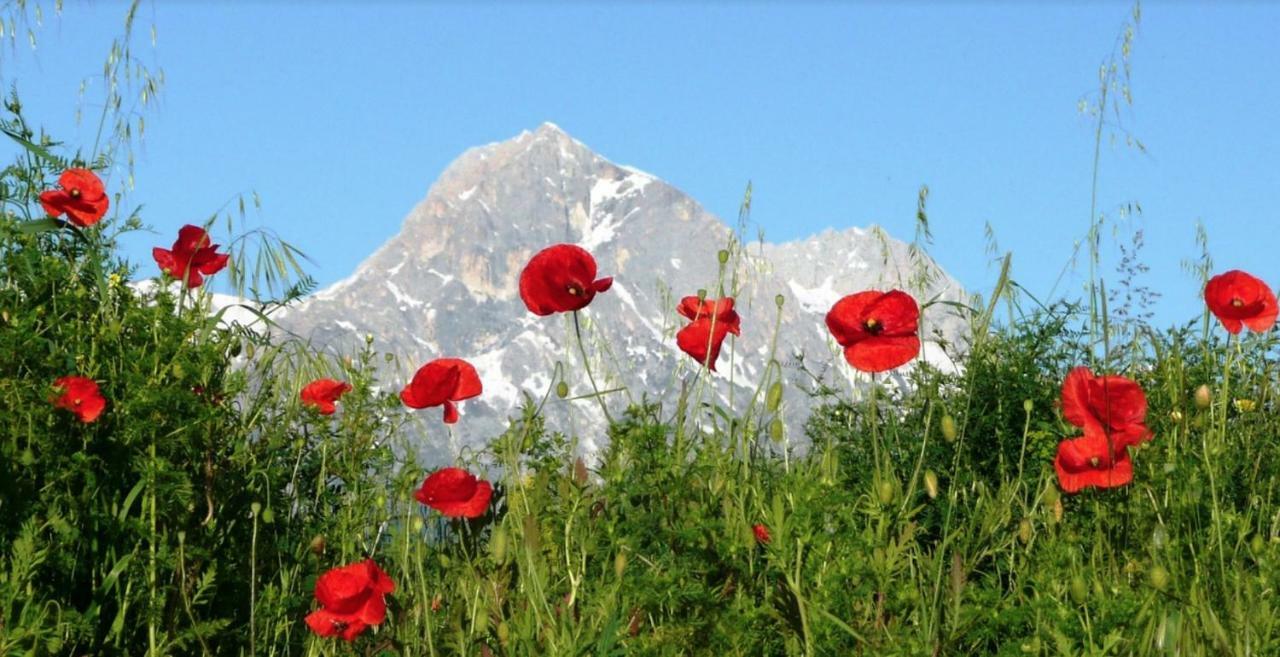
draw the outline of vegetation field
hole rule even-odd
[[[522,270],[519,293],[536,321],[562,321],[581,358],[548,367],[552,383],[481,450],[449,464],[419,464],[412,443],[467,431],[466,401],[486,394],[466,354],[441,354],[405,382],[379,378],[392,353],[320,351],[294,336],[225,322],[207,286],[223,279],[255,300],[239,308],[263,319],[311,291],[294,248],[266,233],[238,233],[231,218],[181,228],[119,203],[123,176],[113,176],[137,135],[137,116],[107,102],[101,145],[62,144],[26,114],[15,91],[7,97],[0,127],[16,156],[0,173],[0,650],[3,655],[1259,655],[1280,655],[1280,432],[1276,300],[1270,284],[1200,253],[1189,262],[1207,301],[1201,315],[1167,328],[1151,327],[1144,314],[1159,297],[1135,283],[1142,265],[1126,259],[1114,274],[1099,257],[1100,219],[1087,226],[1088,286],[1078,298],[1037,299],[1017,284],[1011,253],[983,294],[945,309],[968,323],[966,340],[942,346],[959,366],[943,372],[918,358],[930,301],[911,290],[849,290],[826,317],[837,361],[828,365],[778,352],[748,397],[719,402],[710,370],[741,330],[769,334],[775,327],[742,325],[732,306],[744,239],[722,245],[719,280],[667,282],[688,295],[671,312],[684,317],[669,339],[689,356],[676,404],[624,404],[588,366],[602,348],[574,331],[611,282],[587,251],[549,244]],[[562,404],[608,416],[607,448],[583,458],[574,438],[546,428],[542,410]],[[795,384],[822,402],[803,428],[779,420],[784,388]],[[158,223],[153,262],[129,262],[117,244],[146,220]],[[122,91],[155,84],[121,46],[106,72]],[[1123,87],[1127,38],[1102,80],[1099,116]],[[916,249],[929,248],[926,193],[921,192]],[[798,365],[814,375],[800,384],[782,372]],[[890,370],[904,375],[909,385],[888,384]]]

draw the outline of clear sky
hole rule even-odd
[[[997,272],[985,250],[984,225],[990,222],[1001,250],[1014,251],[1015,277],[1034,294],[1046,294],[1088,227],[1094,124],[1077,106],[1096,95],[1099,66],[1112,50],[1131,5],[1105,2],[1029,6],[1015,3],[633,3],[362,3],[333,1],[318,3],[144,3],[139,22],[158,31],[154,50],[141,38],[138,51],[166,72],[160,105],[150,113],[133,196],[164,244],[182,223],[202,221],[240,192],[257,191],[264,205],[254,220],[275,229],[317,261],[310,270],[323,286],[341,278],[391,235],[445,166],[462,151],[552,121],[604,156],[665,178],[723,217],[733,218],[747,180],[754,182],[754,218],[772,241],[797,239],[827,227],[882,225],[897,238],[911,238],[918,187],[928,183],[935,258],[968,288],[988,292]],[[1145,2],[1132,57],[1133,106],[1122,118],[1149,153],[1105,143],[1101,157],[1099,209],[1114,218],[1119,205],[1136,200],[1145,212],[1119,227],[1120,240],[1144,228],[1148,285],[1162,292],[1157,321],[1179,323],[1199,313],[1198,289],[1179,263],[1195,253],[1195,221],[1204,221],[1219,270],[1241,267],[1280,284],[1279,250],[1280,130],[1280,8],[1266,4]],[[74,127],[79,83],[100,71],[108,43],[120,26],[124,4],[70,2],[60,17],[47,16],[36,48],[6,45],[0,77],[20,91],[31,114],[71,143],[92,142],[94,126]],[[150,236],[129,242],[130,254],[151,274]],[[1058,289],[1078,296],[1083,269]],[[1114,281],[1118,256],[1108,252],[1102,271]]]

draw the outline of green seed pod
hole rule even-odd
[[[507,547],[507,534],[505,530],[502,526],[498,526],[493,531],[490,540],[490,545],[491,555],[494,561],[500,565],[505,563],[505,559]]]
[[[251,514],[255,516],[259,515],[261,510],[261,506],[260,502],[253,501],[250,506]]]
[[[567,383],[563,380],[557,383],[556,390],[556,394],[558,398],[563,399],[567,397],[569,393],[569,387]]]
[[[372,333],[366,333],[365,338],[365,342],[366,346],[371,346],[374,340],[374,337]]]
[[[936,499],[939,491],[939,483],[937,474],[932,470],[927,470],[924,475],[924,484],[926,492],[931,499]]]
[[[718,252],[718,259],[721,264],[725,264],[729,261],[730,254],[728,250],[723,249]]]
[[[776,306],[780,309],[784,306],[785,301],[785,297],[781,294],[777,294],[775,297],[775,302]]]
[[[769,388],[766,397],[766,406],[769,412],[776,412],[781,404],[783,391],[781,382],[773,382]]]
[[[626,553],[620,549],[615,556],[614,565],[615,576],[619,579],[623,577],[628,563],[628,559]]]
[[[1250,542],[1250,547],[1255,555],[1261,555],[1265,548],[1265,542],[1261,535],[1255,533]]]
[[[1070,594],[1073,601],[1077,604],[1084,604],[1088,597],[1088,588],[1084,578],[1079,575],[1074,575],[1070,582]]]
[[[941,421],[941,431],[944,438],[947,442],[953,442],[956,438],[958,434],[956,422],[954,418],[948,414],[949,415],[944,415]]]
[[[784,439],[784,427],[780,418],[775,418],[770,422],[769,431],[770,439],[776,443],[781,443]]]
[[[1025,399],[1023,403],[1024,412],[1028,414],[1032,412],[1033,406],[1033,401],[1029,399]]]
[[[20,456],[22,465],[26,466],[30,466],[34,465],[35,461],[35,457],[33,451],[29,448],[25,448]]]
[[[1154,565],[1148,573],[1150,582],[1153,588],[1160,591],[1164,591],[1169,583],[1170,575],[1166,568],[1160,565]]]
[[[252,360],[255,356],[256,352],[256,347],[254,343],[251,342],[246,345],[245,352],[247,358]]]
[[[1211,401],[1211,392],[1207,384],[1203,384],[1197,388],[1194,394],[1194,402],[1196,407],[1203,410],[1209,408]]]
[[[696,293],[697,297],[700,302],[704,301],[707,297],[707,289],[698,289]]]
[[[178,379],[182,379],[185,372],[180,362],[176,362],[172,364],[171,369],[173,376]]]
[[[273,524],[274,520],[274,514],[273,510],[269,507],[268,507],[262,511],[262,519],[265,524]]]
[[[389,352],[385,354],[384,355],[384,362],[389,363],[391,363],[394,359],[394,354],[393,354]]]

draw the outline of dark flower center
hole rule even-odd
[[[74,405],[78,406],[82,404],[82,399],[78,398],[73,399],[73,405]]]
[[[1236,297],[1231,300],[1231,306],[1238,308],[1242,307],[1245,305],[1243,300],[1238,297]]]
[[[1091,457],[1089,461],[1091,466],[1096,468],[1100,466],[1100,458],[1096,457]]]
[[[570,295],[575,296],[581,296],[585,293],[582,287],[575,283],[571,283],[566,286],[566,290]]]
[[[883,326],[876,318],[868,318],[864,323],[864,327],[867,332],[874,335],[879,333],[882,330]]]
[[[78,188],[73,188],[69,191],[69,195],[73,198],[78,198],[82,195]]]

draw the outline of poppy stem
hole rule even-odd
[[[575,334],[585,370],[590,383],[607,422],[612,426],[613,420],[602,397],[591,370],[581,331],[579,316],[579,312],[575,310],[573,313],[573,319]]]

